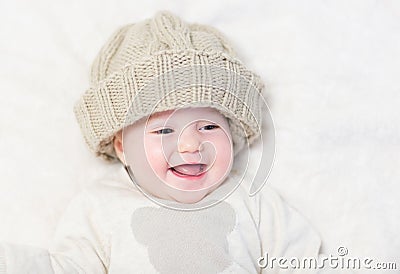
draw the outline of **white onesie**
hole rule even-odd
[[[8,243],[0,244],[0,274],[49,273],[79,273],[92,274],[110,273],[114,274],[135,273],[230,273],[281,273],[280,268],[259,268],[259,259],[267,253],[269,257],[318,257],[320,239],[304,218],[285,203],[271,187],[265,186],[262,191],[250,198],[243,184],[239,185],[230,196],[218,203],[205,209],[188,211],[172,209],[162,206],[147,198],[130,180],[122,166],[115,175],[92,184],[86,188],[71,202],[58,226],[53,245],[49,250],[39,248]],[[232,183],[232,178],[217,189],[215,193]],[[207,201],[213,201],[214,192],[207,196]]]

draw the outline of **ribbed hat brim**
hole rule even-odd
[[[219,52],[207,52],[192,50],[181,50],[179,51],[166,51],[150,56],[141,62],[127,66],[122,70],[111,75],[96,85],[88,89],[74,107],[74,111],[86,142],[91,150],[97,154],[107,159],[112,159],[116,157],[112,143],[113,135],[124,127],[155,112],[194,106],[206,106],[216,108],[229,119],[235,152],[239,150],[247,140],[250,143],[259,136],[261,120],[261,108],[263,83],[257,75],[245,68],[241,62],[229,56]]]

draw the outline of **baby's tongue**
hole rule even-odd
[[[196,175],[202,172],[204,167],[204,165],[202,164],[182,164],[184,165],[175,166],[174,169],[176,171],[183,174],[188,175]]]

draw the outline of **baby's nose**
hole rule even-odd
[[[182,131],[177,142],[178,150],[179,153],[191,152],[191,153],[195,152],[199,152],[201,149],[201,139],[195,125],[191,125],[182,130]]]

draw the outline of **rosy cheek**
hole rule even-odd
[[[218,157],[219,157],[221,161],[228,162],[232,161],[231,160],[232,156],[230,152],[230,147],[225,147],[227,148],[221,149],[222,150],[218,153]]]
[[[167,168],[167,164],[165,152],[162,146],[161,142],[160,142],[156,140],[149,140],[145,142],[145,148],[146,156],[148,164],[154,173],[159,176],[163,176],[163,174]]]
[[[218,152],[224,154],[230,155],[231,151],[232,151],[231,138],[227,133],[223,132],[222,132],[215,138],[215,142],[218,146],[219,147]]]
[[[223,165],[226,170],[229,166],[232,160],[232,152],[231,154],[232,149],[230,146],[226,146],[222,148],[221,148],[217,156],[220,163],[224,163]]]
[[[216,161],[218,170],[222,173],[229,172],[229,167],[231,162],[233,158],[232,153],[232,147],[228,136],[224,134],[220,136],[219,136],[213,140],[214,142],[215,147],[216,151]]]

